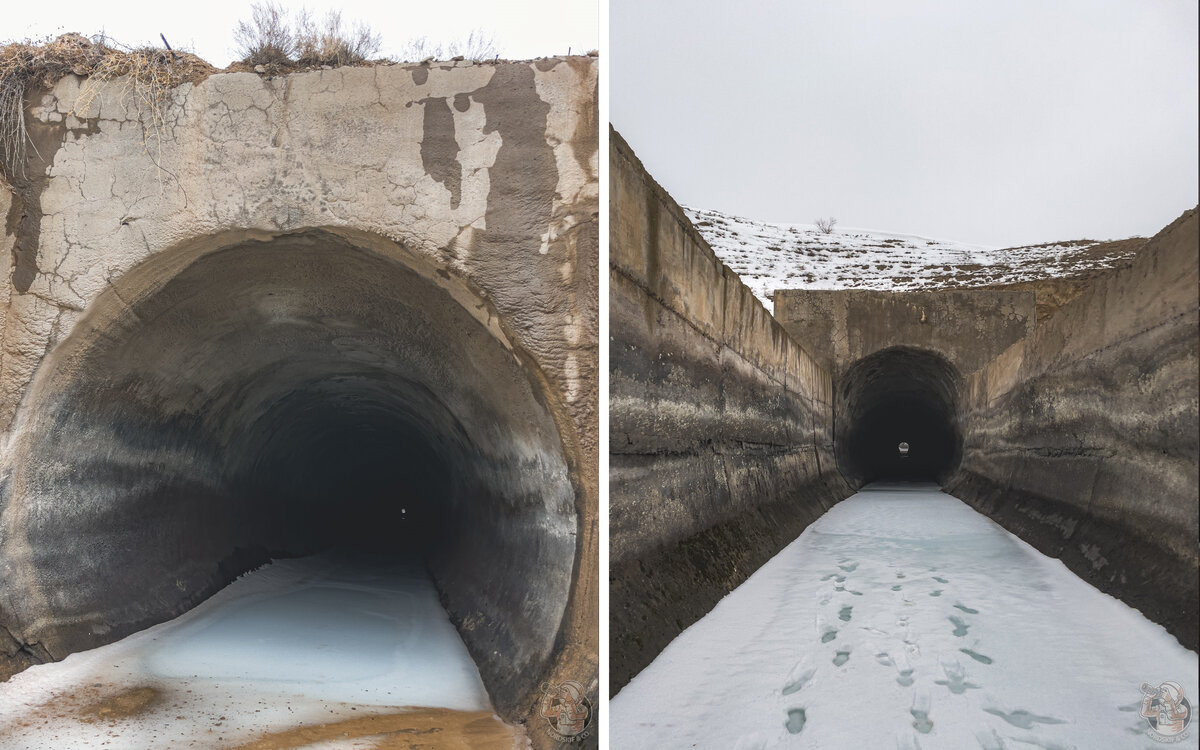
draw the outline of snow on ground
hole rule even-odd
[[[433,584],[419,565],[402,562],[382,562],[329,553],[313,557],[277,561],[246,575],[184,615],[103,647],[71,655],[60,662],[32,667],[0,685],[0,748],[134,748],[223,747],[275,730],[383,713],[401,706],[441,707],[466,712],[492,712],[477,668],[442,607]],[[366,747],[360,741],[327,746]]]
[[[767,308],[772,311],[771,296],[776,289],[858,289],[908,291],[954,287],[974,287],[1070,276],[1080,272],[1116,267],[1132,257],[1134,250],[1126,248],[1099,257],[1089,251],[1102,243],[1086,240],[1004,249],[869,230],[837,227],[828,235],[814,225],[766,223],[709,210],[684,207],[684,211],[720,259],[740,276]]]
[[[1197,656],[1137,611],[1100,592],[971,508],[931,486],[878,484],[840,502],[671,644],[610,703],[611,747],[632,750],[669,747],[749,750],[778,747],[966,750],[1158,748],[1164,746],[1147,735],[1150,725],[1141,716],[1143,683],[1177,682],[1192,705],[1199,699]],[[1200,720],[1193,718],[1185,739],[1174,747],[1197,748]]]

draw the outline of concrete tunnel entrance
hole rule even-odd
[[[942,484],[955,472],[962,458],[963,435],[958,419],[961,378],[952,364],[934,352],[905,347],[893,347],[870,354],[851,365],[841,379],[835,395],[835,452],[840,472],[854,487],[880,480],[930,481]]]
[[[384,239],[337,231],[312,230],[273,237],[211,240],[146,261],[108,289],[45,363],[26,400],[12,451],[4,458],[0,534],[3,625],[39,662],[100,645],[180,614],[271,557],[301,556],[338,546],[422,557],[500,712],[504,713],[533,691],[554,649],[575,572],[577,516],[568,454],[537,375],[509,345],[486,304],[448,276]]]

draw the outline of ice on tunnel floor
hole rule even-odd
[[[244,576],[186,614],[107,646],[71,655],[61,662],[33,667],[0,684],[0,748],[122,747],[137,748],[203,747],[232,744],[278,727],[347,718],[399,706],[441,707],[463,711],[491,710],[478,670],[439,602],[437,592],[423,568],[413,563],[371,561],[327,553],[313,557],[277,561]],[[95,722],[87,707],[101,697],[136,689],[150,690],[149,709],[124,722]],[[74,717],[67,703],[82,710]]]
[[[837,505],[675,640],[610,702],[611,747],[626,749],[673,747],[968,748],[1162,748],[1148,733],[1150,725],[1140,716],[1142,683],[1178,682],[1193,705],[1200,697],[1197,656],[1135,610],[1097,590],[974,510],[930,485],[875,484]],[[1178,747],[1196,747],[1200,720],[1195,720]],[[822,638],[831,626],[839,630],[835,639]],[[793,718],[803,709],[803,727]]]

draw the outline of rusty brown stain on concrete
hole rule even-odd
[[[264,735],[248,743],[236,746],[234,750],[280,750],[307,746],[318,742],[354,739],[366,739],[374,741],[371,747],[378,750],[512,750],[519,737],[518,731],[487,711],[458,711],[440,708],[407,708],[394,713],[368,715],[340,721],[292,728]]]
[[[85,722],[124,720],[142,715],[161,702],[163,695],[162,689],[150,686],[135,686],[99,698],[79,708],[78,718]]]

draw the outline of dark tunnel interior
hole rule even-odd
[[[442,273],[387,241],[314,230],[263,240],[241,239],[225,247],[145,263],[96,303],[30,388],[36,404],[0,474],[6,533],[0,551],[6,626],[56,658],[109,642],[180,614],[267,559],[307,555],[337,546],[422,559],[498,707],[535,688],[539,670],[551,658],[574,576],[577,518],[569,458],[545,393],[495,323],[495,315]]]
[[[944,482],[956,469],[961,460],[963,439],[958,419],[960,379],[953,365],[936,353],[903,347],[892,347],[867,356],[849,367],[836,389],[835,420],[835,450],[840,471],[853,486],[860,486],[869,482],[891,480]],[[900,443],[906,443],[906,452],[900,449]]]

